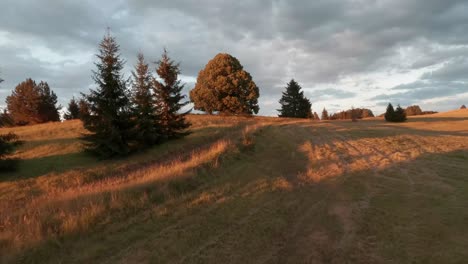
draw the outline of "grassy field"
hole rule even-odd
[[[377,118],[357,122],[343,121],[315,122],[300,120],[260,117],[253,118],[190,116],[193,131],[188,137],[162,145],[122,160],[100,161],[84,154],[78,138],[84,132],[79,120],[17,128],[0,129],[0,133],[14,131],[25,142],[13,156],[22,159],[17,173],[0,173],[0,263],[465,263],[468,256],[468,111],[456,111],[451,113],[411,118],[404,124],[391,124]]]

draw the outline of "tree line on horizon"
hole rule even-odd
[[[127,155],[132,152],[187,135],[190,123],[184,118],[192,109],[181,111],[189,102],[182,93],[184,86],[178,76],[180,72],[179,64],[170,59],[166,50],[156,65],[156,70],[153,74],[143,54],[138,54],[137,61],[130,79],[126,79],[122,73],[125,63],[119,52],[120,48],[114,37],[108,32],[99,45],[99,50],[92,77],[97,86],[88,93],[82,93],[79,99],[72,98],[63,116],[66,120],[81,119],[85,129],[90,132],[82,137],[88,151],[104,158]],[[249,73],[245,71],[239,61],[231,55],[220,53],[213,58],[200,73],[197,79],[197,84],[190,92],[190,98],[195,109],[210,113],[245,115],[257,114],[259,110],[258,102],[259,90]],[[18,85],[7,98],[7,108],[0,116],[0,126],[12,126],[36,124],[61,120],[58,113],[62,107],[57,104],[57,97],[45,81],[38,84],[30,78]]]
[[[96,68],[93,72],[93,79],[97,87],[83,94],[77,99],[71,99],[63,116],[66,120],[81,119],[85,128],[90,132],[83,137],[87,150],[102,157],[124,156],[134,151],[187,135],[190,124],[184,117],[192,110],[181,111],[189,102],[193,102],[193,109],[203,111],[209,114],[236,115],[250,115],[259,113],[259,89],[248,72],[243,67],[237,58],[225,53],[216,54],[199,73],[195,86],[189,93],[190,101],[184,99],[188,96],[182,94],[184,86],[179,78],[180,64],[173,61],[164,49],[161,59],[157,61],[155,72],[152,72],[143,54],[138,54],[136,64],[131,74],[131,78],[127,79],[122,72],[125,62],[121,57],[119,45],[111,34],[107,33],[99,45]],[[0,126],[17,126],[59,121],[61,106],[57,104],[57,96],[45,81],[37,83],[29,78],[17,85],[10,95],[6,99],[7,107],[0,115]],[[292,79],[287,84],[279,102],[281,107],[277,110],[279,117],[306,118],[313,120],[327,120],[350,119],[354,120],[375,116],[369,108],[355,108],[331,114],[324,108],[320,116],[312,110],[312,103],[305,95],[297,81]],[[390,103],[384,116],[386,121],[406,121],[406,116],[433,113],[429,111],[424,112],[417,106],[410,106],[404,110],[399,105],[395,110]],[[18,139],[13,136],[0,137],[0,157],[10,150],[1,144],[10,142],[13,146]]]

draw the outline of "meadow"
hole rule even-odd
[[[24,142],[11,157],[20,159],[18,171],[0,173],[0,263],[462,263],[468,259],[468,165],[468,110],[457,110],[452,112],[410,118],[406,123],[387,123],[380,118],[372,118],[358,121],[321,121],[266,117],[233,117],[190,115],[191,134],[182,139],[169,142],[122,159],[98,160],[84,152],[79,137],[86,132],[79,121],[69,121],[14,128],[1,128],[0,134],[14,131]]]

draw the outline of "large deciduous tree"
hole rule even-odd
[[[406,115],[409,116],[422,115],[423,113],[423,112],[419,106],[418,105],[414,105],[412,106],[408,106],[405,110]]]
[[[203,70],[199,73],[195,87],[190,93],[190,97],[196,110],[204,111],[209,113],[218,112],[225,114],[249,114],[258,113],[259,109],[258,103],[259,89],[248,72],[244,70],[238,59],[228,54],[220,53],[210,60]]]
[[[301,87],[293,78],[287,85],[286,91],[282,93],[282,97],[279,102],[281,105],[281,109],[279,109],[279,116],[282,117],[305,118],[310,117],[311,113],[311,104],[309,100],[305,97]]]
[[[186,96],[181,93],[185,85],[177,78],[180,73],[179,64],[170,59],[166,50],[164,50],[161,58],[157,63],[157,67],[156,72],[160,79],[153,79],[153,88],[157,117],[159,121],[160,127],[163,137],[168,139],[175,138],[188,134],[187,129],[190,125],[184,117],[190,112],[190,110],[181,113],[181,109],[190,102],[184,100]]]
[[[98,60],[95,64],[97,69],[93,73],[93,78],[98,87],[94,90],[91,90],[89,95],[84,95],[89,112],[81,117],[85,128],[91,132],[83,137],[86,142],[86,146],[89,151],[105,158],[109,157],[127,155],[131,150],[131,146],[133,137],[132,132],[132,123],[129,97],[129,93],[126,87],[127,80],[125,80],[121,72],[124,66],[124,61],[120,58],[119,46],[113,36],[108,32],[104,37],[99,46],[99,53],[96,55]]]

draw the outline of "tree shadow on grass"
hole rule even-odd
[[[82,151],[82,152],[58,155],[29,159],[17,160],[17,169],[13,172],[0,173],[0,182],[20,180],[36,177],[52,173],[61,173],[72,169],[89,167],[99,163],[94,157]]]

